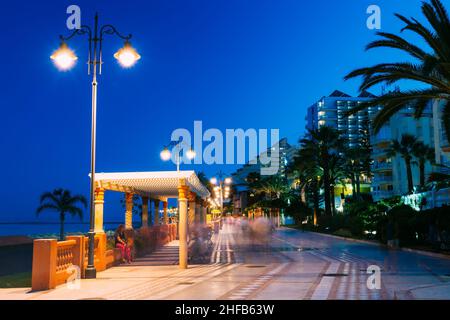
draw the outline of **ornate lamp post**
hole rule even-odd
[[[78,58],[75,54],[67,45],[67,41],[78,35],[87,35],[89,44],[88,57],[88,74],[92,76],[92,115],[91,138],[91,159],[90,182],[90,228],[88,234],[89,239],[88,256],[88,264],[85,273],[85,278],[96,278],[96,270],[94,264],[94,245],[95,233],[94,229],[95,221],[94,198],[95,186],[96,132],[97,87],[97,66],[99,75],[101,74],[102,66],[102,48],[103,36],[107,34],[117,36],[125,42],[123,47],[113,55],[124,68],[128,68],[135,64],[141,57],[130,44],[131,34],[125,36],[119,33],[114,26],[108,24],[104,25],[99,28],[98,21],[98,14],[96,13],[94,20],[94,26],[93,31],[88,25],[83,25],[67,37],[60,35],[61,45],[50,57],[58,68],[63,71],[67,70],[73,67]]]

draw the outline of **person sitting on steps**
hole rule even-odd
[[[131,250],[130,246],[128,246],[127,242],[127,238],[125,234],[125,228],[123,224],[119,225],[115,232],[114,236],[115,240],[115,247],[120,249],[121,251],[122,263],[131,263]]]

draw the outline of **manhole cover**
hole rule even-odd
[[[250,268],[263,268],[267,266],[262,265],[249,265],[245,267]]]
[[[195,283],[193,282],[182,282],[178,283],[178,285],[191,285]]]
[[[324,277],[341,277],[348,276],[347,274],[339,273],[329,273],[327,274],[323,274]]]

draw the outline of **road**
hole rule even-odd
[[[132,264],[111,268],[98,274],[98,279],[83,279],[78,289],[64,284],[53,290],[30,293],[27,288],[0,289],[0,299],[149,299],[206,300],[218,299],[229,300],[276,299],[291,300],[315,300],[336,299],[343,300],[450,299],[450,259],[433,257],[405,251],[389,250],[379,245],[345,240],[336,237],[286,228],[277,229],[269,238],[256,240],[247,232],[243,232],[240,223],[231,219],[214,238],[214,249],[209,260],[204,264],[192,265],[186,270],[180,270],[177,265],[178,249],[176,242],[164,247],[155,253]],[[366,272],[369,266],[379,266],[381,282],[379,288],[369,289],[367,282],[370,275]]]
[[[229,299],[233,300],[252,299],[308,299],[319,300],[326,299],[365,300],[396,299],[450,299],[450,259],[444,259],[398,250],[388,250],[380,245],[355,242],[325,235],[286,228],[281,228],[274,233],[268,245],[251,244],[241,231],[238,224],[225,224],[216,241],[216,247],[211,258],[211,262],[218,263],[234,264],[238,266],[207,281],[192,286],[164,298],[171,299]],[[368,266],[379,266],[381,284],[380,288],[369,289],[367,281],[371,274],[367,273]]]

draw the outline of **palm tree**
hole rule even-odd
[[[305,160],[304,161],[320,168],[322,172],[323,187],[324,191],[325,213],[327,215],[332,215],[331,204],[332,174],[332,161],[333,155],[336,155],[343,148],[344,142],[343,140],[339,138],[339,134],[337,130],[327,126],[322,126],[317,130],[310,130],[309,134],[311,138],[300,139],[301,147],[298,153],[298,157]]]
[[[403,134],[400,141],[396,140],[391,141],[391,144],[387,150],[386,148],[387,156],[390,157],[396,157],[394,156],[399,155],[404,159],[407,173],[408,188],[408,192],[412,193],[414,188],[411,164],[413,157],[413,153],[415,149],[418,142],[417,138],[415,136],[408,134]]]
[[[346,179],[347,177],[346,172],[344,169],[344,160],[341,155],[337,153],[333,153],[330,157],[330,167],[329,165],[330,173],[330,190],[331,204],[332,214],[334,215],[336,210],[335,201],[335,186],[340,185],[345,187],[346,183]]]
[[[289,187],[286,180],[278,175],[273,175],[275,176],[270,176],[260,181],[260,182],[256,187],[256,191],[268,195],[270,200],[276,199],[280,199],[282,195],[289,191]]]
[[[351,148],[346,148],[343,153],[345,160],[343,167],[346,174],[352,185],[352,191],[353,197],[360,198],[360,177],[364,170],[363,166],[367,155],[362,148],[356,147]]]
[[[308,200],[311,195],[312,198],[313,207],[315,215],[319,212],[320,200],[320,176],[322,175],[322,171],[315,161],[308,155],[305,156],[302,152],[298,151],[292,162],[288,167],[288,173],[295,177],[299,182],[298,188],[303,191],[307,198],[306,202],[310,202]]]
[[[400,31],[408,30],[419,36],[427,45],[428,49],[423,49],[402,37],[391,33],[380,32],[376,34],[382,38],[367,45],[366,49],[381,48],[393,48],[404,52],[416,60],[412,62],[383,63],[368,67],[358,69],[348,74],[345,79],[362,76],[363,80],[359,90],[363,91],[380,84],[391,85],[402,80],[407,80],[424,84],[423,88],[412,90],[389,92],[360,105],[348,113],[353,114],[370,106],[384,106],[375,118],[373,125],[376,133],[395,113],[410,105],[415,111],[415,117],[419,119],[428,103],[436,99],[443,101],[442,108],[442,118],[447,138],[450,142],[450,20],[446,10],[440,0],[431,0],[431,4],[423,2],[422,7],[422,12],[431,28],[426,27],[414,18],[409,19],[399,14],[395,15],[407,25]]]
[[[85,197],[81,195],[76,195],[72,196],[69,190],[60,189],[56,189],[52,192],[47,192],[43,193],[40,197],[40,204],[36,212],[38,216],[42,211],[54,211],[59,213],[60,223],[60,240],[65,240],[64,229],[64,225],[66,214],[68,213],[72,216],[78,215],[81,220],[83,213],[82,209],[77,206],[78,203],[81,203],[87,209],[87,201]]]
[[[427,145],[420,141],[418,141],[415,145],[413,150],[413,154],[417,159],[419,164],[420,176],[420,187],[424,188],[425,184],[425,166],[426,162],[429,162],[433,164],[435,160],[435,149]]]

